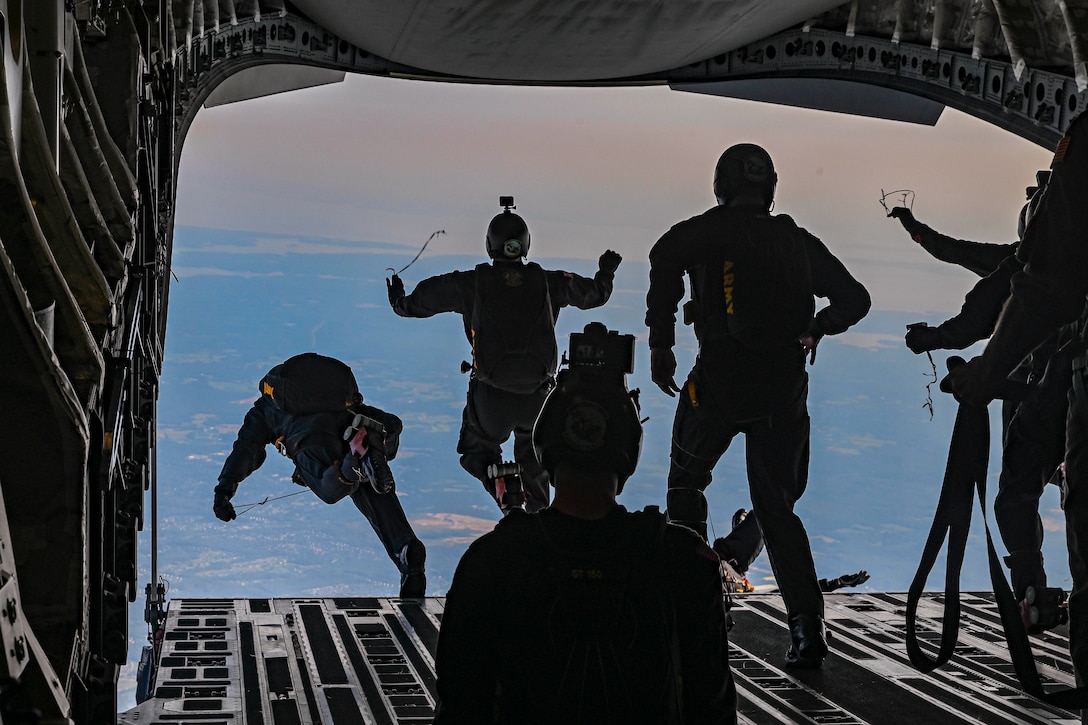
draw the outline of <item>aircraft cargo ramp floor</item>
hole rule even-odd
[[[153,698],[119,716],[119,722],[146,725],[233,725],[327,723],[338,725],[412,725],[432,722],[435,684],[434,658],[444,599],[414,600],[362,597],[313,599],[172,599]],[[780,596],[769,592],[739,595],[732,611],[731,663],[740,693],[740,723],[888,723],[1079,723],[1078,715],[1042,704],[1020,692],[1012,671],[992,594],[963,594],[959,649],[953,660],[928,676],[912,668],[904,651],[906,594],[856,593],[825,595],[831,654],[820,671],[794,671],[782,666],[788,639]],[[1073,685],[1065,627],[1031,638],[1044,685]],[[919,638],[932,657],[940,633],[941,595],[927,593],[919,607]]]

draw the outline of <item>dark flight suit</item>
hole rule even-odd
[[[619,504],[601,520],[583,520],[549,508],[536,514],[513,513],[468,547],[458,566],[446,599],[436,658],[438,706],[434,725],[597,723],[611,725],[719,724],[736,722],[736,691],[729,668],[726,619],[717,556],[691,532],[665,523],[663,515],[655,512],[628,512]],[[627,587],[621,606],[584,605],[565,610],[563,605],[582,601],[589,587],[579,587],[565,600],[554,583],[581,569],[551,571],[557,559],[552,551],[570,552],[570,561],[579,562],[578,554],[611,550],[625,561]],[[618,640],[630,649],[601,645],[597,650],[603,657],[618,653],[621,661],[605,663],[603,684],[594,679],[596,662],[565,668],[570,649],[562,643],[572,624],[590,633],[581,638],[611,642],[606,631],[617,622]],[[677,658],[645,656],[646,650],[659,651],[662,637],[673,639]],[[666,697],[662,689],[671,678],[662,673],[681,676],[682,692]],[[604,690],[614,693],[626,686],[628,694],[606,702]],[[563,694],[587,688],[582,702]],[[596,571],[599,559],[589,558],[586,571]],[[657,632],[658,636],[638,637],[638,633]],[[557,615],[560,610],[573,612],[568,618]]]
[[[536,459],[531,440],[532,427],[552,385],[551,378],[533,392],[521,393],[504,390],[479,380],[474,373],[470,379],[457,450],[461,455],[460,463],[467,472],[482,482],[492,495],[487,469],[490,465],[502,463],[501,444],[514,434],[514,460],[521,466],[527,511],[537,511],[551,501],[547,475]],[[466,337],[471,345],[473,337],[472,324],[475,302],[477,269],[466,271],[456,271],[421,280],[412,293],[396,299],[392,304],[394,311],[401,317],[426,318],[442,312],[454,312],[462,315]],[[562,308],[571,305],[583,310],[602,306],[612,293],[614,273],[599,270],[592,279],[568,272],[545,270],[553,324]],[[495,262],[488,270],[513,265],[523,269],[530,267],[519,262]],[[530,324],[533,320],[523,319],[518,324]],[[526,311],[527,318],[533,311]]]
[[[1046,485],[1064,457],[1065,429],[1071,360],[1076,352],[1075,329],[1066,328],[1045,340],[1020,364],[1010,378],[1037,386],[1034,394],[1024,401],[1002,401],[1002,466],[993,514],[1010,557],[1005,560],[1011,569],[1013,591],[1022,599],[1027,586],[1046,587],[1042,556],[1043,530],[1038,504]],[[1009,292],[1013,276],[1024,268],[1015,255],[1018,244],[990,244],[960,240],[942,235],[912,218],[903,222],[915,240],[935,258],[965,267],[983,277],[967,295],[959,314],[939,325],[933,333],[940,349],[962,349],[990,336]]]
[[[684,273],[692,280],[691,298],[700,311],[694,321],[700,351],[681,393],[674,422],[667,500],[669,520],[688,526],[706,539],[707,504],[703,492],[712,480],[711,471],[737,434],[745,433],[747,468],[752,505],[764,536],[767,552],[789,616],[800,614],[823,615],[823,602],[804,525],[793,509],[807,486],[810,424],[807,408],[808,376],[805,369],[805,351],[798,339],[789,339],[776,349],[752,350],[722,332],[723,305],[709,303],[722,281],[724,242],[732,230],[744,228],[751,238],[774,245],[778,240],[799,239],[808,257],[812,292],[831,301],[812,319],[809,330],[815,337],[840,333],[860,320],[869,310],[870,298],[866,290],[815,236],[800,228],[787,215],[772,216],[758,208],[717,206],[701,215],[675,225],[654,246],[650,253],[650,278],[646,318],[651,349],[673,347],[677,306],[684,293]]]
[[[1013,276],[1011,291],[996,328],[983,354],[950,373],[942,385],[970,404],[985,404],[996,397],[1005,378],[1034,347],[1064,326],[1079,320],[1084,331],[1088,286],[1088,114],[1080,114],[1058,146],[1051,167],[1053,172],[1041,203],[1030,223],[1017,253],[1025,268]],[[1073,663],[1080,683],[1088,683],[1088,380],[1088,362],[1082,354],[1074,363],[1066,436],[1066,488],[1064,497],[1069,561],[1073,587],[1069,600],[1070,627],[1069,638]]]
[[[347,445],[342,436],[352,421],[354,413],[361,413],[383,424],[386,430],[386,457],[391,460],[396,455],[402,424],[398,417],[360,402],[345,412],[293,416],[281,410],[269,396],[263,394],[247,412],[231,452],[224,463],[217,488],[233,496],[240,482],[260,467],[266,459],[266,446],[279,443],[297,468],[291,480],[308,487],[325,503],[332,504],[348,496],[372,526],[390,557],[404,576],[407,565],[400,556],[405,547],[417,539],[407,519],[395,490],[378,495],[367,482],[346,485],[339,480],[340,462],[347,452]]]

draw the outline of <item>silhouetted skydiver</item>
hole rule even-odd
[[[993,511],[1003,541],[1009,553],[1005,560],[1010,569],[1013,590],[1018,600],[1024,600],[1029,586],[1040,592],[1048,586],[1042,554],[1043,528],[1039,512],[1040,497],[1064,456],[1067,397],[1071,382],[1068,372],[1078,348],[1076,325],[1071,325],[1048,337],[1019,364],[1010,378],[1033,385],[1036,391],[1023,401],[1002,401],[1002,467]],[[899,206],[890,212],[925,250],[938,259],[962,266],[983,277],[969,292],[959,313],[934,328],[920,323],[909,326],[904,342],[915,354],[938,349],[962,349],[991,335],[1010,291],[1012,277],[1025,266],[1015,253],[1019,243],[995,244],[967,241],[944,236],[916,220],[910,210]],[[1027,188],[1028,201],[1019,214],[1018,237],[1022,236],[1041,200],[1049,172],[1041,171],[1036,175],[1040,185]],[[1034,628],[1056,625],[1056,620]]]
[[[514,460],[520,467],[525,509],[533,512],[547,506],[550,496],[547,477],[532,451],[531,430],[541,406],[552,385],[558,360],[554,326],[561,308],[571,305],[585,310],[601,306],[609,299],[621,256],[610,250],[600,255],[598,272],[590,279],[570,272],[546,270],[535,263],[525,263],[531,235],[523,219],[512,211],[512,197],[501,197],[505,210],[491,220],[485,237],[486,249],[492,262],[477,265],[473,270],[452,272],[421,280],[411,294],[405,294],[404,284],[396,274],[387,282],[390,306],[401,317],[424,318],[446,312],[460,313],[473,358],[467,396],[457,449],[462,467],[482,483],[504,512],[523,504],[517,491],[505,491],[503,476],[491,475],[488,470],[503,463],[501,444],[514,434]]]
[[[231,501],[241,482],[266,461],[266,446],[273,445],[296,466],[291,481],[310,488],[324,503],[333,504],[348,496],[374,529],[389,556],[400,572],[400,597],[424,597],[426,548],[414,533],[397,496],[394,479],[387,462],[396,456],[403,422],[396,416],[364,403],[350,368],[340,361],[313,353],[298,355],[271,369],[258,384],[261,394],[246,415],[217,481],[213,507],[215,515],[225,523],[237,518]]]
[[[864,317],[871,303],[867,291],[816,237],[796,225],[789,216],[770,214],[777,179],[770,156],[760,146],[742,144],[727,149],[717,163],[713,187],[719,205],[670,229],[652,248],[647,311],[652,379],[668,396],[681,392],[673,429],[667,500],[669,518],[706,538],[707,505],[703,492],[711,481],[711,471],[737,434],[744,433],[751,500],[765,539],[768,555],[786,607],[792,642],[787,654],[787,665],[820,666],[827,652],[823,620],[823,604],[805,528],[793,508],[807,485],[809,454],[806,352],[813,356],[821,336],[840,333]],[[690,279],[691,301],[684,306],[684,322],[693,322],[700,349],[695,365],[681,389],[674,380],[676,361],[673,351],[677,305],[685,293],[684,274]],[[814,296],[827,297],[831,303],[816,313]]]
[[[550,507],[536,514],[514,510],[491,531],[472,543],[459,563],[446,599],[436,658],[438,702],[435,725],[594,723],[598,725],[726,724],[736,722],[736,692],[728,664],[727,626],[717,556],[692,532],[669,524],[656,507],[630,513],[615,500],[637,464],[642,436],[637,400],[624,384],[623,369],[592,355],[574,362],[575,335],[571,337],[572,363],[559,376],[539,415],[532,437],[539,458],[554,483],[555,497]],[[608,335],[603,325],[592,323],[578,345],[602,350],[611,346],[589,340],[598,333],[633,347],[633,337]]]
[[[940,386],[968,405],[987,405],[1007,384],[1007,377],[1035,347],[1069,323],[1078,323],[1082,334],[1088,327],[1088,245],[1084,242],[1088,225],[1088,114],[1081,113],[1072,123],[1065,137],[1058,144],[1051,165],[1051,176],[1041,203],[1030,221],[1016,255],[1025,266],[1012,277],[1010,294],[983,354],[952,370]],[[1069,599],[1069,642],[1077,683],[1088,683],[1088,382],[1088,356],[1082,351],[1074,360],[1066,430],[1064,507],[1072,589]]]

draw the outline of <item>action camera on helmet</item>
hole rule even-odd
[[[490,258],[502,261],[516,261],[527,257],[530,239],[529,231],[526,224],[522,218],[510,210],[515,208],[513,196],[499,196],[499,203],[503,208],[503,212],[495,216],[490,222],[486,236],[486,249]]]

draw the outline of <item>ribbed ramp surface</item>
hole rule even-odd
[[[146,725],[293,725],[324,723],[339,725],[412,725],[432,722],[435,684],[434,657],[443,606],[443,599],[331,598],[325,599],[171,600],[154,698],[119,716],[119,722]],[[833,594],[825,596],[832,654],[819,671],[793,671],[781,666],[788,639],[779,595],[755,593],[739,596],[731,612],[736,622],[731,634],[732,665],[741,697],[741,723],[885,724],[889,723],[1079,723],[1078,715],[1044,705],[1022,694],[1016,685],[992,596],[985,594],[964,594],[959,649],[953,661],[928,676],[914,670],[905,656],[904,594]],[[1065,628],[1032,638],[1043,683],[1070,686],[1073,681]],[[920,636],[934,652],[939,638],[941,596],[928,594],[919,607]]]

